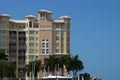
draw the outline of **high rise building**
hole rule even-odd
[[[10,16],[6,14],[1,14],[0,17],[0,52],[2,52],[8,55],[9,55],[9,60],[13,62],[16,66],[16,77],[24,78],[25,76],[24,72],[23,71],[24,68],[27,63],[32,60],[35,60],[36,58],[42,60],[50,55],[65,55],[70,53],[70,17],[66,16],[62,16],[60,17],[56,20],[52,19],[52,12],[47,10],[39,10],[38,12],[38,16],[37,20],[36,17],[32,15],[30,15],[26,16],[24,20],[16,20],[10,19]]]

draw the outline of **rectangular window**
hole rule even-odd
[[[36,31],[36,34],[38,34],[38,31]]]
[[[29,37],[29,40],[34,40],[34,37]]]
[[[2,28],[7,28],[7,22],[6,21],[2,21]]]
[[[45,54],[45,49],[42,49],[42,54]]]
[[[34,53],[34,49],[29,49],[30,54],[31,53]]]
[[[32,25],[32,22],[29,22],[29,26],[31,29]]]
[[[5,30],[0,30],[0,34],[6,34],[8,32]]]
[[[49,49],[46,49],[46,54],[49,54]]]
[[[30,59],[34,59],[34,55],[30,55],[29,58]]]
[[[30,43],[29,46],[32,47],[34,46],[34,43]]]
[[[0,36],[0,40],[6,40],[7,39],[6,36]]]
[[[56,53],[59,53],[59,49],[56,49]]]
[[[59,47],[59,43],[56,43],[56,47]]]
[[[56,41],[60,39],[59,38],[57,35],[56,40]]]
[[[58,30],[55,31],[56,34],[60,34],[60,31]]]
[[[45,46],[45,43],[42,43],[42,48],[46,47]]]
[[[34,28],[38,28],[38,24],[34,24]]]
[[[34,31],[29,31],[29,34],[34,34]]]
[[[48,48],[49,47],[49,43],[46,43],[46,47]]]
[[[56,24],[56,28],[60,28],[60,24]]]
[[[0,42],[0,46],[4,46],[2,47],[7,46],[7,43],[5,42]]]
[[[25,25],[19,25],[19,28],[25,28]]]

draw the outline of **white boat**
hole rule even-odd
[[[68,76],[48,76],[46,77],[42,77],[42,79],[40,80],[72,80],[72,77]]]

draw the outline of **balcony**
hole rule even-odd
[[[16,46],[9,46],[10,49],[16,49]]]
[[[11,37],[16,37],[16,34],[10,34]]]
[[[25,37],[27,35],[23,34],[19,34],[19,37]]]
[[[14,57],[10,57],[10,61],[15,62],[16,62],[16,59]]]
[[[23,52],[19,52],[19,56],[24,56],[26,54]]]
[[[19,40],[19,43],[25,43],[25,40]]]
[[[19,46],[19,49],[26,49],[26,46]]]
[[[22,63],[25,62],[25,59],[18,59],[20,63],[21,61]]]
[[[21,64],[19,64],[19,68],[24,68],[25,67],[25,63]]]
[[[10,42],[16,43],[16,40],[12,40],[11,38]]]

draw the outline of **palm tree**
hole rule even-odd
[[[55,56],[51,55],[51,56],[48,57],[50,58],[45,58],[44,61],[45,71],[49,72],[47,73],[53,72],[51,74],[55,73],[56,60],[57,60]]]
[[[68,62],[69,64],[69,55],[55,56],[57,55],[52,55],[50,56],[48,57],[50,58],[45,58],[44,61],[45,69],[49,74],[51,72],[52,75],[57,75],[57,72],[61,71],[61,74],[63,77],[64,73],[64,68],[67,68],[67,71],[71,71],[69,69]]]
[[[60,67],[62,71],[61,70],[62,74],[61,72],[62,77],[64,74],[64,69],[66,69],[69,74],[70,70],[70,63],[69,65],[70,61],[70,55],[62,55],[60,58]]]
[[[37,74],[41,69],[41,61],[40,60],[36,60],[34,61],[28,62],[30,63],[26,65],[25,67],[25,71],[29,77],[30,73],[32,73],[35,77],[37,80]]]
[[[70,67],[72,72],[73,72],[73,77],[74,79],[77,75],[77,72],[83,69],[84,67],[82,61],[80,60],[78,55],[73,56],[71,58],[70,65],[73,65]]]
[[[7,57],[9,56],[5,55],[6,54],[0,51],[0,76],[1,80],[2,80],[3,75],[2,70],[3,66],[6,62],[8,60]]]
[[[16,68],[14,64],[15,63],[13,63],[9,61],[5,63],[2,68],[2,73],[4,77],[8,77],[9,78],[14,76],[14,73]]]
[[[61,70],[62,74],[61,72],[62,77],[64,74],[64,70],[63,72],[64,68],[64,66],[68,73],[71,71],[73,72],[73,77],[75,77],[76,76],[78,71],[82,70],[84,67],[82,61],[80,60],[78,55],[73,56],[67,55],[65,55],[59,56],[52,55],[48,58],[44,59],[45,70],[48,72],[51,72],[54,76],[56,72],[54,71],[58,70],[57,71]]]

